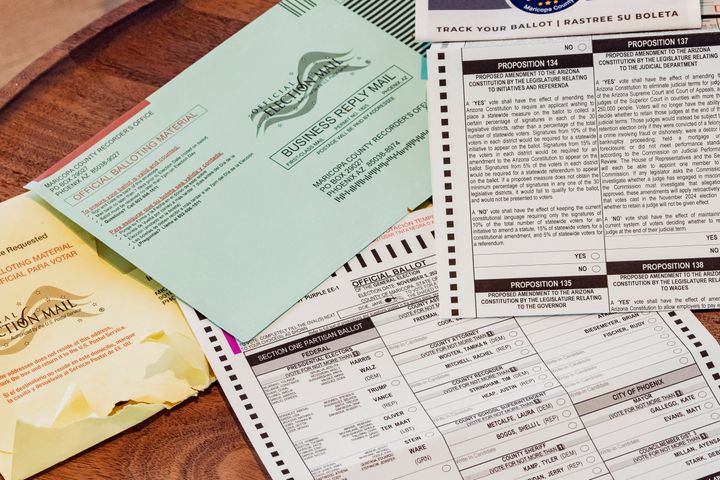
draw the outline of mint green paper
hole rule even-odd
[[[317,6],[298,12],[277,5],[148,98],[102,138],[68,162],[68,158],[27,186],[232,335],[246,342],[411,209],[431,195],[424,85],[417,76],[419,53],[333,0],[315,0]]]

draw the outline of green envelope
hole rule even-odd
[[[424,84],[418,77],[418,64],[427,45],[412,43],[412,0],[294,0],[280,2],[28,185],[30,189],[237,338],[249,340],[357,252],[431,194]]]

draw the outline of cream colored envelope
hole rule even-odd
[[[211,381],[211,374],[203,354],[172,295],[131,265],[125,262],[31,194],[26,194],[0,204],[0,473],[8,480],[28,477],[140,422],[163,409],[170,408],[207,387]]]

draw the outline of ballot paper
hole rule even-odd
[[[422,40],[437,41],[464,41],[542,37],[606,33],[613,33],[690,28],[699,28],[701,11],[698,0],[520,0],[416,0],[416,37]]]
[[[441,316],[459,317],[711,309],[720,307],[720,65],[720,33],[698,30],[692,32],[596,37],[580,37],[457,45],[440,45],[429,54],[429,98],[434,201],[437,208]]]
[[[250,339],[347,260],[431,195],[425,87],[419,76],[420,53],[427,47],[412,40],[412,0],[318,0],[310,2],[282,1],[31,183],[28,187],[237,338]]]
[[[700,478],[720,470],[720,347],[690,312],[646,313],[527,318],[441,319],[436,312],[438,299],[432,216],[419,210],[349,262],[251,342],[243,345],[206,320],[191,323],[242,426],[273,479],[344,478],[510,479],[527,478],[639,479]]]
[[[195,395],[209,385],[211,378],[208,364],[172,294],[52,210],[34,195],[26,194],[0,204],[0,280],[2,312],[0,316],[0,473],[5,480],[26,478]]]

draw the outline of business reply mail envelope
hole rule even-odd
[[[413,42],[412,0],[318,0],[311,2],[282,2],[240,31],[29,185],[32,190],[224,329],[243,340],[250,339],[345,262],[431,194],[424,81],[419,78],[421,52],[428,46]]]
[[[202,352],[195,340],[177,303],[170,293],[129,264],[116,258],[92,237],[56,214],[30,193],[0,204],[0,328],[0,472],[6,480],[25,478],[52,465],[192,396],[209,385],[210,372]]]

